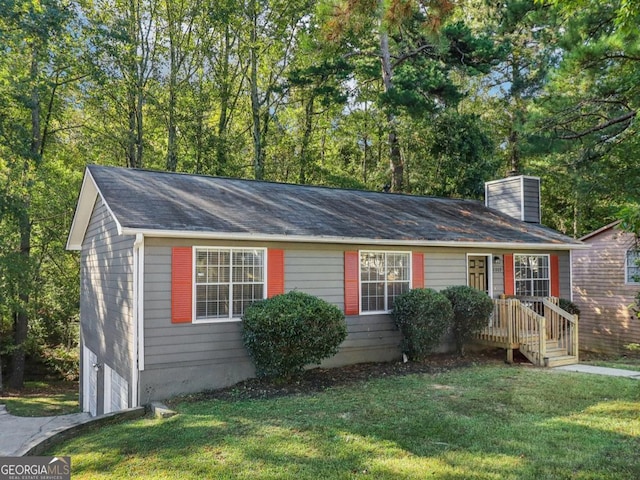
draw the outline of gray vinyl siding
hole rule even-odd
[[[425,287],[437,290],[441,290],[451,286],[467,284],[467,275],[466,254],[465,250],[461,249],[458,251],[452,251],[440,252],[427,250],[424,255],[425,271]]]
[[[298,250],[288,249],[285,254],[285,291],[298,290],[321,298],[344,310],[344,251],[310,250]]]
[[[485,202],[486,206],[500,211],[514,218],[523,220],[530,223],[540,223],[541,212],[540,201],[540,182],[539,178],[533,177],[523,177],[522,176],[505,178],[495,182],[491,182],[486,185],[486,198]]]
[[[145,368],[140,373],[140,387],[141,403],[167,398],[176,394],[194,392],[231,385],[254,375],[255,371],[242,342],[241,324],[237,321],[191,324],[171,324],[171,246],[155,245],[147,239],[144,250],[144,346]]]
[[[81,285],[80,304],[81,334],[83,344],[96,354],[98,364],[109,366],[129,383],[129,405],[131,405],[131,375],[134,346],[133,317],[133,249],[134,237],[118,235],[116,223],[99,198],[95,205],[82,246],[81,257]],[[98,371],[98,413],[103,412],[104,367]],[[82,368],[93,368],[84,364]]]
[[[321,298],[344,310],[344,250],[297,250],[289,247],[285,254],[285,291],[298,290]],[[401,340],[400,334],[389,315],[362,315],[346,317],[348,337],[341,345],[338,354],[322,363],[325,368],[364,362],[387,361],[399,358],[401,353],[399,348]]]
[[[140,374],[140,392],[142,404],[177,394],[224,387],[255,375],[254,367],[242,342],[242,324],[237,320],[208,323],[171,324],[171,255],[173,246],[206,246],[279,248],[284,250],[285,291],[298,290],[320,297],[344,310],[344,252],[364,249],[410,251],[406,248],[374,247],[363,245],[335,245],[201,241],[189,239],[171,239],[145,238],[144,254],[144,347],[145,369]],[[336,355],[322,363],[325,368],[357,363],[398,360],[401,356],[401,336],[389,314],[367,314],[346,317],[348,335]],[[475,252],[454,248],[413,248],[414,252],[424,253],[425,286],[438,290],[467,283],[467,255]],[[503,270],[494,265],[493,284],[495,293],[503,293]],[[438,351],[445,351],[451,348],[451,337],[445,337]],[[499,257],[508,252],[500,251],[491,254]],[[484,249],[474,254],[490,254]]]
[[[487,184],[486,189],[486,206],[500,211],[514,218],[522,219],[521,198],[521,183],[519,177],[504,178],[501,181]]]
[[[161,245],[162,241],[152,240],[145,245],[144,292],[144,341],[145,369],[140,375],[142,403],[181,393],[227,386],[254,375],[255,371],[242,341],[241,324],[238,320],[211,323],[171,324],[171,246]],[[289,245],[285,248],[285,291],[298,290],[317,296],[344,310],[344,248],[314,249]],[[389,315],[347,316],[348,336],[337,355],[322,363],[326,367],[373,361],[387,361],[400,358],[400,335]],[[234,246],[240,244],[226,242],[223,246]],[[180,246],[190,242],[180,241]],[[273,248],[283,248],[282,244]]]
[[[524,197],[523,195],[524,201],[524,222],[539,223],[541,218],[540,207],[540,179],[528,177],[524,177],[523,179]]]
[[[571,257],[569,252],[558,252],[559,260],[560,293],[560,297],[570,300],[572,296],[571,277]]]
[[[213,323],[171,324],[171,247],[145,247],[144,290],[144,312],[145,370],[174,366],[193,365],[211,362],[215,363],[229,359],[238,359],[247,355],[242,343],[240,323],[236,321],[228,321]]]

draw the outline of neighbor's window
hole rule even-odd
[[[544,297],[549,296],[550,290],[550,280],[549,255],[514,255],[515,281],[515,294],[518,296],[525,296]]]
[[[236,318],[242,316],[246,307],[255,301],[265,299],[265,249],[219,248],[195,248],[195,314],[196,320]]]
[[[410,253],[398,252],[360,251],[360,270],[361,312],[387,312],[393,309],[394,299],[410,289]]]
[[[640,284],[640,249],[633,248],[626,251],[626,282],[632,284]]]

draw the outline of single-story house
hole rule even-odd
[[[640,258],[640,249],[634,234],[619,229],[619,221],[605,226],[581,238],[583,242],[592,247],[578,252],[573,255],[573,300],[580,309],[580,323],[581,349],[589,351],[614,354],[629,353],[625,346],[631,343],[640,343],[640,321],[630,309],[640,289],[640,267],[637,262]]]
[[[539,179],[521,176],[488,183],[486,202],[298,185],[91,165],[87,166],[66,248],[81,252],[81,385],[83,410],[96,414],[144,404],[178,394],[228,386],[254,375],[254,368],[241,340],[241,315],[251,302],[296,289],[318,296],[345,310],[349,333],[338,354],[325,362],[325,366],[400,359],[400,336],[389,314],[396,296],[413,287],[441,288],[467,283],[497,298],[500,294],[571,297],[571,253],[582,244],[540,224]]]

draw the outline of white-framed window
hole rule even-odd
[[[640,284],[640,248],[633,247],[627,250],[626,255],[625,277],[627,284]]]
[[[246,307],[257,300],[266,299],[265,270],[266,249],[253,248],[194,247],[194,315],[195,321],[216,321],[242,317]]]
[[[550,260],[549,255],[514,254],[514,265],[515,295],[520,296],[545,297],[550,296]]]
[[[391,311],[393,307],[394,299],[401,294],[409,290],[411,285],[411,252],[360,251],[360,304],[362,313],[383,313]]]

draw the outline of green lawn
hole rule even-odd
[[[38,381],[25,382],[24,390],[18,391],[10,391],[6,392],[0,396],[0,404],[5,404],[9,413],[18,416],[49,416],[66,414],[79,412],[79,397],[78,382],[51,381],[51,382]]]
[[[604,356],[601,358],[588,358],[584,361],[580,362],[590,365],[614,368],[624,369],[636,371],[640,371],[640,356],[626,356],[620,357],[608,356]]]
[[[319,394],[264,400],[228,401],[214,400],[177,403],[178,416],[165,420],[147,418],[93,430],[52,450],[50,454],[72,456],[73,478],[238,479],[349,479],[353,478],[404,479],[444,478],[449,479],[640,479],[640,381],[505,365],[469,367],[438,375],[416,375],[375,380],[351,386],[335,388]]]

